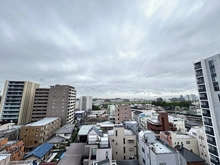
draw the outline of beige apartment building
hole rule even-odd
[[[47,141],[50,137],[54,135],[55,131],[56,131],[60,128],[61,124],[61,119],[58,117],[48,117],[33,123],[28,124],[22,127],[20,131],[20,140],[23,140],[25,144],[25,148],[28,149],[34,148],[35,147]]]
[[[39,88],[39,84],[27,81],[12,81],[6,80],[5,83],[2,97],[0,107],[1,118],[1,122],[4,123],[13,122],[17,124],[25,124],[30,122],[31,120],[32,109],[34,101],[35,89]]]
[[[49,117],[60,117],[61,119],[61,125],[63,126],[66,124],[70,123],[74,123],[74,117],[75,113],[74,113],[76,101],[76,91],[74,87],[67,85],[54,85],[56,86],[51,86],[51,88],[49,90],[49,94],[47,107],[47,111],[46,116]]]
[[[47,108],[49,93],[49,88],[37,88],[35,92],[35,95],[33,107],[32,111],[31,122],[35,122],[42,119],[46,117]]]
[[[118,124],[123,122],[124,121],[128,121],[132,119],[132,113],[130,109],[129,105],[114,105],[116,106],[115,109],[115,123]]]
[[[125,129],[123,125],[121,124],[115,124],[113,130],[109,130],[108,133],[109,140],[112,147],[112,155],[113,155],[112,159],[117,160],[122,160],[137,159],[137,150],[136,145],[137,145],[135,133],[131,130]]]

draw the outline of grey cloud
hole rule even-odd
[[[3,88],[3,84],[6,79],[13,79],[33,81],[39,83],[43,86],[47,86],[57,84],[69,84],[76,87],[78,95],[92,95],[95,97],[138,97],[147,98],[161,96],[177,96],[181,94],[196,93],[196,86],[193,69],[193,62],[215,54],[219,52],[219,48],[220,38],[218,34],[220,24],[218,17],[220,13],[219,9],[220,3],[216,1],[212,3],[206,0],[200,1],[175,1],[167,3],[167,1],[88,1],[84,0],[80,1],[72,1],[66,0],[62,1],[54,0],[53,3],[49,1],[43,1],[25,0],[21,2],[17,1],[4,1],[0,7],[0,88]]]

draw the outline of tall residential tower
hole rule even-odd
[[[207,139],[207,143],[209,151],[209,156],[211,164],[216,165],[220,165],[220,159],[219,161],[220,151],[220,97],[220,87],[219,89],[220,81],[220,54],[218,54],[211,57],[202,60],[198,62],[194,63],[194,67],[199,95],[200,103],[202,111],[203,124],[204,124]]]
[[[61,119],[62,126],[68,123],[73,123],[74,121],[76,98],[76,91],[74,87],[67,85],[54,85],[56,86],[51,86],[51,88],[49,90],[49,94],[47,108],[46,116],[49,117],[60,117]]]
[[[0,106],[1,120],[3,123],[12,122],[19,124],[25,124],[30,122],[31,120],[31,116],[33,103],[34,101],[35,89],[39,87],[39,84],[37,84],[32,82],[24,81],[10,81],[6,80],[2,97]]]

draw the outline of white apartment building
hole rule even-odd
[[[87,137],[87,142],[84,149],[84,159],[83,164],[86,165],[90,165],[94,162],[100,161],[110,158],[108,159],[112,160],[112,148],[109,141],[108,134],[104,134],[98,130],[94,125],[89,131]]]
[[[208,145],[209,155],[211,164],[215,165],[220,164],[220,158],[219,160],[220,152],[220,118],[220,89],[219,85],[220,81],[220,54],[218,54],[208,58],[200,60],[199,62],[194,63],[194,67],[197,84],[197,86],[199,94],[199,98],[202,111],[202,116],[203,122],[205,129],[206,137]]]
[[[116,117],[115,112],[115,108],[116,110],[115,105],[108,105],[107,109],[108,111],[108,113],[109,117],[108,115],[109,121],[110,121],[114,123],[115,123],[115,115]]]
[[[199,156],[205,160],[207,164],[210,164],[210,160],[208,152],[207,143],[206,137],[204,129],[204,127],[195,126],[191,128],[188,133],[189,134],[197,138],[199,152]]]
[[[92,97],[90,96],[82,96],[81,95],[79,104],[80,110],[81,111],[86,111],[86,112],[90,110],[92,110]]]
[[[131,130],[125,129],[123,125],[121,124],[115,124],[113,130],[109,130],[108,133],[110,142],[112,147],[112,151],[113,159],[116,160],[126,160],[133,159],[133,158],[137,159],[137,153],[136,144],[137,146],[136,139],[136,134]]]
[[[180,154],[174,149],[158,139],[156,139],[155,135],[152,131],[148,130],[146,131],[142,131],[139,133],[138,142],[139,140],[138,146],[138,150],[139,164],[142,165],[186,165],[186,162],[182,155]]]

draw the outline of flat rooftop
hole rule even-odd
[[[184,134],[176,134],[177,139],[194,139],[195,137],[190,135]]]
[[[124,129],[124,135],[127,136],[135,135],[133,131],[132,130]],[[114,136],[114,130],[108,130],[108,135],[110,136]]]
[[[33,123],[27,124],[24,126],[42,126],[50,123],[54,121],[55,120],[59,119],[59,117],[50,117],[46,118],[43,118],[43,119]]]
[[[173,153],[173,151],[167,147],[167,146],[163,144],[159,141],[156,140],[155,143],[151,144],[152,145],[149,145],[153,147],[153,151],[157,154],[172,153]]]
[[[87,135],[90,129],[94,126],[96,125],[82,125],[78,133],[78,135]],[[100,129],[99,128],[99,127],[96,126],[96,128]]]

